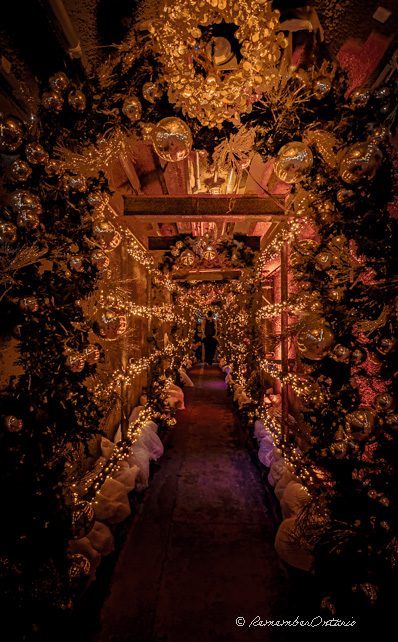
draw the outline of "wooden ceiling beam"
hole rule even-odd
[[[126,197],[125,202],[124,215],[131,220],[157,222],[176,221],[225,222],[261,221],[271,222],[282,221],[286,219],[283,207],[285,197],[265,198],[254,196],[248,196],[224,195],[220,196],[206,195],[199,196],[148,196]]]
[[[148,250],[167,250],[176,243],[180,238],[173,236],[166,237],[166,236],[153,236],[148,238]],[[253,237],[241,235],[236,235],[236,240],[242,242],[248,247],[256,251],[260,250],[260,237]]]

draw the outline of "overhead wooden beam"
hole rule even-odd
[[[179,274],[177,273],[173,274],[173,280],[180,281],[217,281],[235,279],[239,277],[241,273],[241,269],[232,269],[230,270],[203,270],[195,272],[189,272],[185,271]]]
[[[286,219],[284,212],[284,196],[279,196],[263,198],[256,196],[225,195],[217,196],[210,195],[172,196],[147,196],[125,197],[124,216],[136,221],[157,222],[173,221],[230,222],[239,222],[251,220],[260,221],[282,221]]]
[[[153,237],[148,237],[148,250],[167,250],[177,242],[179,237],[169,236],[171,237],[158,237],[151,236]],[[252,236],[236,235],[236,240],[242,242],[248,247],[254,250],[260,250],[260,237]]]

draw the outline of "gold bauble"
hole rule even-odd
[[[313,90],[315,97],[319,100],[323,99],[324,97],[328,95],[332,87],[332,83],[330,78],[326,76],[321,76],[314,80],[313,85]]]
[[[383,158],[383,154],[379,147],[368,142],[361,142],[350,146],[346,151],[340,162],[339,169],[340,176],[345,183],[352,184],[358,184],[368,180],[372,180],[381,166]]]
[[[349,361],[351,354],[351,353],[350,349],[345,346],[341,344],[337,344],[334,348],[332,352],[331,357],[335,360],[339,362],[343,362],[344,363]]]
[[[66,364],[69,370],[74,373],[79,373],[83,370],[85,365],[85,361],[84,356],[77,352],[73,352],[68,354],[66,358]]]
[[[377,410],[386,411],[393,410],[395,406],[395,401],[393,397],[388,393],[384,392],[376,396],[374,401],[374,405]]]
[[[285,145],[279,150],[274,167],[274,172],[279,179],[289,184],[293,184],[299,182],[305,178],[310,171],[313,163],[313,156],[309,147],[300,141],[295,141]]]
[[[83,500],[76,503],[72,506],[72,529],[73,539],[80,539],[86,536],[93,528],[95,520],[95,511],[88,501]]]
[[[297,348],[301,355],[306,358],[312,360],[319,360],[325,357],[331,350],[334,340],[334,334],[330,326],[321,318],[316,316],[317,317],[309,317],[306,322],[305,326],[298,334]]]
[[[25,149],[25,154],[28,162],[32,164],[46,164],[49,158],[49,154],[45,150],[41,144],[37,143],[29,143]]]
[[[163,119],[157,124],[153,130],[152,135],[153,146],[155,151],[162,160],[170,162],[175,162],[180,161],[186,158],[190,152],[192,147],[192,136],[189,128],[184,121],[176,117],[168,117]]]
[[[141,118],[142,112],[142,106],[140,101],[137,96],[133,95],[125,99],[122,107],[122,111],[125,116],[133,123],[137,121]]]
[[[348,414],[345,421],[345,429],[350,438],[359,441],[366,441],[372,437],[377,425],[377,416],[375,411],[369,408],[362,408],[354,411]]]
[[[187,249],[181,253],[180,260],[182,264],[188,267],[193,265],[193,264],[195,260],[195,256],[191,250]]]
[[[351,105],[356,108],[357,107],[361,108],[366,106],[369,100],[370,96],[370,92],[361,88],[357,88],[351,93],[350,98]]]

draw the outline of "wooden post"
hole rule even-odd
[[[281,332],[282,336],[281,351],[281,359],[282,375],[284,378],[287,374],[289,369],[288,352],[288,338],[283,336],[288,329],[289,323],[289,316],[287,311],[282,311],[281,316]],[[284,241],[281,248],[281,302],[286,301],[288,297],[288,242]],[[289,395],[289,386],[283,383],[281,387],[282,401],[282,438],[285,443],[289,441],[288,434]]]
[[[129,423],[128,402],[128,387],[126,381],[122,380],[121,385],[121,426],[122,438],[125,439],[127,435]],[[127,249],[123,243],[121,246],[121,262],[120,273],[121,281],[123,281],[127,278],[128,270],[128,256]],[[128,343],[126,335],[124,335],[121,342],[121,368],[124,373],[127,371],[128,363]]]

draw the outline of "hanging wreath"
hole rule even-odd
[[[226,120],[239,120],[239,114],[251,112],[252,104],[272,85],[275,74],[275,65],[280,57],[281,49],[288,45],[282,31],[276,32],[278,28],[279,11],[272,11],[271,3],[258,0],[248,0],[237,3],[224,0],[205,0],[195,3],[190,0],[180,0],[174,5],[164,4],[158,20],[152,22],[149,28],[152,37],[154,50],[160,55],[164,71],[163,77],[168,89],[169,102],[180,107],[185,115],[199,120],[202,125],[210,127],[219,126]],[[223,70],[217,62],[217,51],[208,34],[210,26],[224,22],[236,26],[234,36],[240,44],[239,60],[234,69]]]

